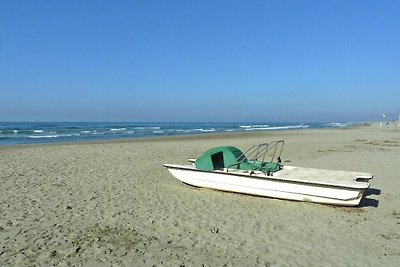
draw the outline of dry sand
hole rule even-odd
[[[375,125],[344,129],[275,131],[241,134],[216,134],[142,139],[108,142],[0,147],[0,266],[154,266],[387,266],[400,266],[400,128],[382,129]],[[375,174],[366,198],[360,207],[348,208],[251,196],[192,187],[181,183],[162,167],[162,163],[186,163],[187,158],[196,157],[210,147],[230,144],[245,150],[250,145],[280,139],[286,140],[283,158],[291,165],[368,172]]]

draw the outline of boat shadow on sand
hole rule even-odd
[[[359,205],[359,207],[373,207],[377,208],[379,204],[379,200],[371,198],[368,197],[374,195],[379,195],[381,194],[381,190],[380,189],[372,188],[368,188],[364,194],[364,197],[361,201]]]

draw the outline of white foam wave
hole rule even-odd
[[[347,126],[350,124],[348,123],[332,122],[333,123],[328,123],[322,124],[322,126],[335,127],[342,127]]]
[[[164,133],[164,131],[162,130],[156,130],[154,131],[153,132],[153,133],[158,134]]]
[[[197,128],[198,129],[194,129],[184,130],[184,132],[215,132],[215,129],[213,128],[209,129]]]
[[[124,131],[127,129],[125,128],[111,128],[110,131]]]
[[[52,135],[31,135],[26,137],[32,139],[50,138],[69,137],[76,136],[80,136],[80,134],[64,134],[62,135],[56,134]]]
[[[262,128],[269,127],[269,125],[267,124],[257,124],[253,125],[239,125],[240,128],[246,128],[244,129],[255,128]]]
[[[34,133],[43,133],[43,130],[33,130]]]
[[[260,127],[258,128],[246,128],[245,131],[249,131],[262,130],[268,130],[274,127],[261,127],[263,128]]]
[[[57,138],[61,136],[62,135],[42,135],[38,136],[29,136],[27,137],[33,139],[48,138]]]
[[[139,126],[141,127],[134,127],[134,129],[141,130],[158,130],[162,127],[158,126],[153,126],[143,127]]]
[[[298,129],[307,128],[310,126],[308,125],[294,125],[290,126],[284,126],[266,127],[248,128],[244,129],[248,131],[261,130],[277,130],[294,129]]]

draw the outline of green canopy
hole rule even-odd
[[[246,170],[257,170],[265,172],[272,171],[272,172],[277,171],[281,169],[281,165],[279,163],[269,162],[263,162],[252,160],[248,160],[244,154],[241,150],[233,146],[222,146],[218,147],[215,147],[208,150],[200,157],[196,160],[195,165],[197,169],[202,170],[208,171],[221,170],[225,168],[237,169]]]

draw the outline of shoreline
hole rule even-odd
[[[0,145],[0,150],[4,148],[13,148],[37,146],[56,146],[69,145],[92,144],[123,143],[138,142],[149,142],[153,141],[157,142],[162,141],[170,141],[200,139],[207,140],[217,138],[240,137],[246,138],[247,137],[254,137],[266,135],[268,133],[280,133],[284,134],[293,132],[312,131],[318,131],[343,130],[357,128],[370,127],[372,124],[379,125],[379,121],[374,123],[362,124],[357,124],[335,128],[313,128],[274,130],[269,130],[233,132],[220,132],[198,133],[182,134],[158,136],[132,137],[127,137],[104,139],[73,141],[60,141],[36,143],[28,143],[5,145]]]
[[[302,123],[271,122],[266,124],[262,123],[243,122],[215,123],[152,123],[148,122],[136,123],[123,122],[119,123],[95,122],[91,123],[77,122],[76,123],[68,122],[39,123],[37,122],[10,122],[8,123],[0,123],[0,146],[6,146],[22,144],[64,143],[71,142],[93,142],[104,140],[117,140],[168,136],[195,135],[240,132],[249,132],[306,129],[342,128],[367,124],[366,122],[340,123],[320,123],[316,122]]]

